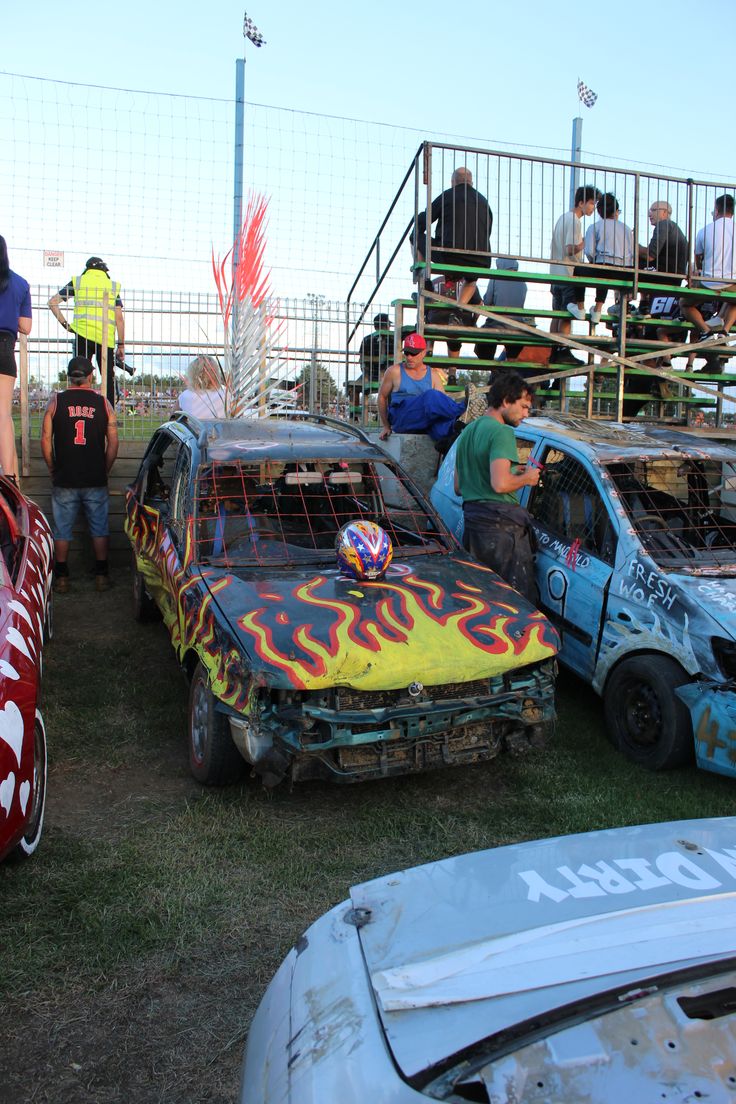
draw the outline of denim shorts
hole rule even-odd
[[[81,506],[84,510],[91,537],[105,537],[109,536],[108,517],[109,496],[107,486],[89,488],[75,488],[53,487],[52,492],[53,536],[56,540],[71,541],[73,528]]]

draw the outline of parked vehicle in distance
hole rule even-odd
[[[491,758],[503,748],[518,749],[541,744],[553,717],[556,634],[544,617],[489,570],[470,563],[404,472],[355,426],[310,415],[203,422],[180,414],[155,432],[127,498],[126,529],[134,554],[134,613],[141,620],[159,609],[180,661],[190,678],[189,751],[191,771],[202,784],[222,784],[237,779],[247,763],[266,784],[317,777],[354,781]],[[378,522],[392,541],[393,559],[383,579],[359,582],[338,570],[334,543],[343,525],[356,521]]]
[[[38,704],[44,639],[50,636],[52,626],[51,583],[53,542],[48,524],[41,510],[23,495],[12,481],[0,475],[0,860],[11,854],[18,857],[32,855],[41,840],[46,799],[47,753],[45,728]]]
[[[327,1101],[380,1101],[384,1104],[419,1104],[423,1101],[595,1104],[654,1101],[731,1101],[734,1090],[736,939],[733,916],[736,887],[736,819],[728,817],[630,827],[521,843],[454,857],[385,876],[351,888],[350,897],[317,920],[297,941],[274,977],[254,1017],[246,1043],[240,1104],[322,1104]]]
[[[695,757],[699,767],[736,777],[736,454],[730,447],[672,429],[604,422],[557,414],[527,419],[515,432],[521,458],[533,457],[545,469],[538,488],[525,488],[520,498],[532,516],[537,540],[537,577],[541,608],[561,632],[560,660],[602,695],[610,739],[630,758],[652,769],[674,767]],[[433,504],[457,537],[462,539],[462,507],[454,491],[454,447],[447,455],[431,493]]]

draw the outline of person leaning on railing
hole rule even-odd
[[[74,334],[73,356],[80,356],[89,360],[96,359],[98,367],[102,373],[102,347],[103,334],[106,329],[107,383],[107,397],[112,406],[116,403],[114,368],[115,364],[132,374],[134,370],[125,366],[125,327],[122,301],[120,297],[121,285],[110,278],[107,265],[101,258],[92,256],[87,261],[83,273],[73,279],[48,301],[49,308],[63,327]],[[74,300],[73,321],[69,323],[60,309],[61,301]],[[103,317],[104,297],[107,296],[107,326]],[[118,338],[117,349],[115,353],[115,335],[116,329]]]
[[[17,481],[18,468],[12,412],[12,402],[17,370],[14,351],[18,332],[29,335],[32,324],[32,310],[29,283],[10,269],[6,241],[0,235],[0,464],[2,473]]]

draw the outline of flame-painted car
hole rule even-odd
[[[585,680],[603,697],[608,732],[615,745],[632,759],[654,770],[680,765],[695,756],[699,767],[736,777],[736,453],[729,446],[673,429],[592,421],[558,414],[526,420],[515,432],[521,458],[531,457],[544,469],[538,488],[526,488],[520,498],[531,514],[537,539],[536,557],[540,607],[561,632],[560,661]],[[460,500],[454,495],[454,447],[446,457],[430,496],[436,508],[458,539],[462,538],[463,518]]]
[[[471,563],[403,471],[360,431],[341,422],[305,416],[203,422],[181,414],[155,432],[127,498],[126,530],[134,551],[134,608],[139,620],[160,610],[180,661],[190,678],[189,751],[191,771],[204,784],[223,784],[237,777],[247,762],[266,784],[315,777],[352,781],[492,758],[502,748],[517,750],[542,743],[554,716],[554,681],[557,635],[543,616],[489,570]],[[359,520],[376,522],[388,532],[394,555],[383,579],[358,581],[338,570],[334,543],[343,524]]]
[[[38,706],[44,639],[50,635],[52,627],[51,597],[52,539],[47,521],[36,505],[24,497],[13,482],[0,476],[0,859],[10,854],[19,857],[28,856],[36,850],[42,834],[45,806],[47,771],[47,750],[44,723]]]
[[[272,980],[250,1028],[242,1075],[241,1104],[314,1104],[380,1101],[384,1104],[420,1104],[429,1100],[494,1104],[643,1104],[652,1102],[732,1102],[736,1088],[736,924],[736,819],[722,818],[617,829],[522,843],[455,857],[382,877],[350,889],[350,898],[321,917],[299,939]]]

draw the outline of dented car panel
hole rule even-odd
[[[206,672],[216,715],[227,719],[235,746],[256,771],[271,780],[323,777],[352,781],[493,758],[503,747],[513,751],[539,746],[554,717],[554,661],[559,639],[546,618],[488,569],[467,560],[405,477],[380,450],[348,427],[262,419],[237,423],[196,423],[184,418],[161,428],[149,446],[136,482],[128,489],[126,526],[141,586],[159,608],[180,661],[190,672],[197,661]],[[393,540],[394,557],[382,579],[359,582],[338,572],[334,551],[335,535],[342,523],[356,517],[379,517]]]
[[[728,704],[736,690],[736,458],[732,449],[682,433],[557,416],[528,419],[517,431],[517,441],[544,469],[539,488],[524,489],[522,500],[532,515],[537,543],[537,577],[541,609],[561,633],[560,660],[603,696],[611,738],[627,754],[650,767],[671,766],[684,761],[685,723],[698,766],[736,777],[736,730]],[[431,496],[436,507],[455,536],[462,537],[462,507],[453,490],[454,452],[448,453]],[[673,716],[662,699],[668,684],[690,717]],[[678,731],[667,748],[665,730]],[[622,703],[618,718],[612,696]]]
[[[241,1092],[242,1102],[364,1100],[564,1101],[575,1104],[595,1100],[697,1099],[731,1100],[736,1082],[736,1018],[733,996],[736,973],[736,819],[724,818],[623,828],[525,843],[459,856],[386,876],[352,888],[350,898],[308,929],[277,974],[254,1018],[246,1049]]]

